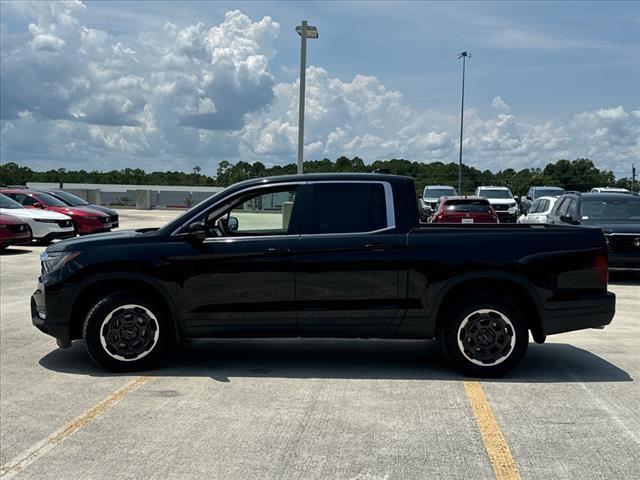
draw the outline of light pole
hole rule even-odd
[[[462,157],[463,135],[463,128],[464,106],[464,96],[465,74],[466,58],[471,57],[471,54],[466,51],[462,51],[458,56],[458,59],[463,58],[462,85],[462,93],[461,108],[460,131],[459,160],[458,185],[458,194],[461,195],[462,193]]]
[[[297,174],[303,174],[303,159],[304,137],[304,119],[305,97],[306,69],[306,48],[307,38],[318,39],[318,32],[316,27],[308,25],[307,21],[303,20],[301,25],[297,26],[295,30],[301,38],[300,81],[299,106],[298,143],[298,148],[297,163],[298,161]]]

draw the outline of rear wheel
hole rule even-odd
[[[83,328],[83,335],[88,353],[97,364],[110,371],[132,371],[152,368],[165,354],[170,335],[167,318],[163,310],[153,301],[130,292],[119,292],[98,299],[87,315]]]
[[[477,295],[467,299],[451,311],[441,333],[441,341],[445,354],[451,363],[465,375],[481,377],[491,377],[503,375],[517,366],[525,355],[528,347],[528,332],[525,318],[521,311],[506,298],[486,295]]]

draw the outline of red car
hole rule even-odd
[[[8,215],[0,214],[0,249],[3,249],[12,244],[26,243],[31,241],[31,231],[27,223],[15,217]]]
[[[499,223],[498,216],[487,199],[476,196],[454,196],[450,197],[444,197],[441,201],[438,209],[432,219],[432,223]]]
[[[15,189],[5,189],[0,191],[3,194],[13,199],[27,208],[39,208],[57,212],[71,217],[76,231],[79,235],[101,232],[107,232],[111,230],[110,216],[106,214],[87,207],[75,207],[69,206],[60,200],[46,193]]]

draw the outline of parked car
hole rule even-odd
[[[32,189],[36,191],[47,193],[60,200],[69,206],[78,207],[87,207],[109,215],[112,229],[119,227],[119,215],[117,211],[104,206],[90,203],[76,195],[60,189]]]
[[[28,225],[33,239],[45,244],[50,242],[55,239],[69,238],[75,236],[74,226],[70,217],[66,215],[41,209],[30,209],[25,207],[7,196],[0,193],[0,213],[10,215],[26,222]]]
[[[226,188],[159,228],[125,231],[73,239],[51,245],[42,255],[42,273],[30,305],[34,325],[57,340],[59,346],[68,347],[74,339],[84,338],[89,355],[103,368],[114,371],[147,369],[161,358],[172,341],[201,337],[327,337],[440,339],[448,359],[465,374],[485,376],[504,374],[517,366],[527,351],[529,331],[536,342],[543,343],[549,334],[608,325],[614,316],[615,296],[607,291],[607,246],[600,230],[570,227],[491,224],[420,224],[413,178],[378,174],[308,174],[251,179]],[[247,203],[274,193],[285,193],[292,201],[261,227],[233,215]]]
[[[430,217],[434,211],[438,208],[441,198],[446,196],[449,197],[458,195],[455,188],[450,186],[436,185],[428,185],[424,188],[420,203],[420,207],[423,213],[424,218]]]
[[[552,196],[543,196],[545,197],[540,197],[534,200],[527,212],[523,214],[518,218],[517,223],[524,223],[543,224],[552,223],[549,216],[558,197]]]
[[[526,214],[534,201],[541,197],[556,197],[562,195],[566,193],[564,189],[560,187],[546,186],[535,186],[529,188],[526,195],[522,196],[521,195],[520,204],[522,212]]]
[[[31,241],[31,230],[26,222],[18,218],[0,212],[0,250],[4,249],[10,245],[15,244],[27,243]]]
[[[0,192],[13,199],[27,208],[34,209],[42,209],[64,214],[71,218],[76,232],[81,235],[94,233],[111,231],[110,216],[87,207],[72,207],[55,197],[46,193],[28,190],[10,189],[5,189]]]
[[[507,187],[493,186],[480,186],[475,190],[475,195],[488,199],[491,205],[498,215],[501,223],[515,223],[519,213],[517,204],[511,192]]]
[[[498,216],[487,199],[482,197],[466,196],[455,196],[453,197],[446,197],[442,199],[438,208],[432,218],[432,223],[499,223]]]
[[[584,194],[568,194],[559,198],[550,216],[554,224],[564,224],[594,227],[603,231],[606,237],[609,250],[609,268],[640,270],[640,197],[617,193],[586,193]]]
[[[591,193],[611,193],[626,194],[630,195],[633,193],[629,190],[624,188],[612,187],[596,187],[598,188],[593,188],[591,189]]]

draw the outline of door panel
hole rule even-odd
[[[383,336],[400,309],[398,291],[401,272],[406,272],[406,252],[403,235],[378,233],[374,234],[328,235],[302,235],[298,252],[294,257],[296,268],[296,302],[298,306],[298,323],[300,333],[304,335],[331,336]]]
[[[278,236],[280,237],[226,238],[210,239],[199,245],[194,245],[195,252],[191,255],[175,259],[181,279],[180,293],[182,316],[190,336],[296,334],[295,297],[295,276],[290,255],[299,241],[299,236]]]

